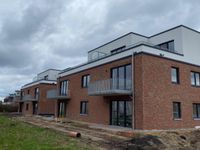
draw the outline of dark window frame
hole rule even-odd
[[[80,115],[88,115],[88,107],[89,109],[88,105],[88,101],[80,101]],[[85,104],[85,108],[84,106]]]
[[[59,94],[65,96],[68,94],[69,88],[69,80],[62,80],[64,81],[60,81],[60,87]]]
[[[175,84],[180,84],[180,72],[178,67],[176,67],[172,66],[171,69],[171,82]],[[172,78],[173,75],[172,72],[174,68],[176,71],[176,81],[173,81]]]
[[[117,48],[110,51],[112,53],[110,54],[114,54],[122,51],[126,48],[126,45],[124,45],[122,46]]]
[[[34,91],[34,98],[39,99],[39,87],[36,87]]]
[[[197,108],[200,107],[200,103],[193,103],[192,107],[193,106],[193,119],[200,119],[200,110]],[[196,111],[194,112],[194,107],[195,107]],[[195,113],[195,114],[194,114]]]
[[[85,74],[87,75],[83,75],[81,79],[81,87],[84,88],[88,88],[90,81],[90,74]]]
[[[124,116],[124,124],[125,122],[124,127],[128,127],[127,124],[126,123],[128,118],[127,117],[127,110],[126,112],[127,108],[127,103],[129,102],[133,102],[130,100],[112,100],[110,103],[110,125],[114,125],[112,123],[113,116],[112,118],[112,111],[113,111],[112,107],[112,103],[115,102],[116,102],[117,106],[117,113],[116,111],[117,115],[116,113],[117,117],[116,123],[117,122],[118,124],[119,120],[119,102],[123,102],[124,104],[124,111],[125,109],[124,113],[123,118]],[[131,126],[128,126],[131,127],[133,126],[132,123],[131,124]],[[131,118],[131,122],[132,122],[132,116]],[[131,115],[133,115],[132,113]]]
[[[48,76],[49,77],[47,74],[45,77],[44,75],[44,80],[48,80]]]
[[[117,84],[116,82],[117,86],[117,89],[119,89],[119,68],[124,67],[124,89],[130,89],[128,88],[127,87],[126,81],[127,77],[127,73],[126,75],[127,71],[126,68],[127,70],[127,66],[130,66],[131,68],[131,82],[132,80],[132,68],[133,70],[132,65],[133,64],[129,63],[124,65],[123,65],[111,68],[110,71],[110,76],[112,80],[113,76],[113,70],[116,69],[117,69]],[[131,85],[130,90],[132,87],[132,82]]]
[[[182,118],[181,104],[181,102],[173,102],[173,118],[174,120],[178,120]],[[175,110],[175,104],[177,104],[178,108],[178,110]],[[178,116],[176,116],[177,113]]]
[[[190,73],[191,85],[195,87],[200,87],[200,83],[198,86],[197,83],[197,78],[196,77],[198,73],[199,77],[199,83],[200,81],[200,72],[192,71]],[[194,84],[192,84],[192,73],[194,76],[193,75],[194,78]]]
[[[175,44],[174,40],[169,40],[171,41],[164,42],[160,44],[157,45],[157,47],[161,49],[166,51],[175,52]],[[169,44],[172,43],[173,43],[174,47],[173,45],[173,49],[169,49]],[[166,48],[163,47],[163,45],[166,45]]]

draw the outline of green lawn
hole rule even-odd
[[[0,116],[0,150],[78,150],[93,149],[79,140],[80,139],[74,139],[67,136],[61,133],[47,129],[41,128],[27,124],[5,116]]]

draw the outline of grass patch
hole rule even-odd
[[[0,149],[5,150],[11,150],[9,149],[16,150],[79,150],[94,149],[81,142],[80,140],[71,138],[61,133],[48,129],[42,128],[27,124],[5,116],[0,116]]]

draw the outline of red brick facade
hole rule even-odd
[[[68,100],[63,99],[62,101],[66,102],[66,117],[70,119],[83,121],[93,123],[106,124],[106,125],[110,124],[111,101],[132,101],[133,117],[132,124],[135,129],[164,129],[187,128],[192,128],[196,126],[200,126],[200,120],[194,119],[193,116],[193,103],[200,103],[200,88],[191,86],[191,79],[190,75],[191,71],[200,72],[200,67],[164,58],[160,56],[156,56],[144,53],[140,53],[132,57],[132,56],[89,69],[66,76],[58,78],[58,83],[57,88],[60,87],[60,81],[69,80],[70,99]],[[128,64],[132,64],[133,74],[133,79],[132,81],[134,86],[132,95],[96,96],[88,96],[88,88],[82,88],[82,76],[90,74],[90,83],[100,80],[105,80],[111,78],[111,68],[122,66]],[[58,105],[60,100],[47,100],[46,96],[46,92],[51,89],[56,88],[56,85],[44,84],[39,84],[23,90],[26,95],[29,89],[31,95],[34,95],[34,89],[39,86],[40,92],[38,106],[38,114],[58,114]],[[177,120],[173,119],[173,102],[181,102],[181,118]],[[179,70],[179,75],[180,83],[178,84],[171,83],[171,68],[176,66]],[[88,101],[88,114],[84,115],[80,114],[80,105],[81,101]],[[32,102],[28,102],[24,102],[23,109],[23,114],[32,114]],[[25,105],[29,103],[29,108],[27,111]]]
[[[137,54],[134,58],[130,57],[96,67],[63,77],[58,79],[58,88],[60,81],[69,80],[70,100],[66,100],[67,104],[66,113],[66,117],[71,119],[103,124],[110,124],[110,104],[112,100],[132,100],[133,96],[88,96],[88,88],[81,88],[81,82],[82,76],[85,75],[90,74],[90,82],[107,79],[111,77],[111,68],[128,64],[132,64],[134,61],[134,68],[133,66],[134,76],[133,80],[134,86],[134,99],[133,108],[134,112],[133,121],[135,129],[162,129],[185,128],[191,128],[200,125],[200,120],[194,120],[192,116],[193,112],[192,103],[200,103],[200,88],[194,87],[191,86],[190,71],[195,71],[200,72],[200,67],[195,67],[195,66],[175,61],[156,56],[145,54]],[[173,120],[173,102],[181,102],[182,117],[178,120]],[[180,84],[173,84],[171,81],[171,67],[178,67],[180,72]],[[88,101],[88,106],[89,110],[87,115],[80,115],[80,101]]]
[[[114,62],[109,63],[104,65],[93,68],[77,73],[67,76],[63,77],[58,80],[58,88],[60,85],[60,81],[67,80],[69,81],[69,87],[71,99],[67,101],[66,116],[66,117],[71,119],[84,121],[94,123],[106,124],[110,124],[110,106],[111,100],[122,100],[120,99],[130,100],[129,96],[124,97],[124,96],[111,97],[97,96],[89,96],[88,93],[88,89],[86,88],[82,88],[81,84],[82,82],[82,76],[85,75],[90,74],[90,82],[96,81],[99,80],[109,79],[111,76],[111,72],[110,74],[111,69],[120,65],[132,64],[131,63],[131,57],[124,59]],[[89,110],[87,115],[80,115],[80,102],[83,101],[88,101],[88,106]]]
[[[192,128],[195,126],[200,126],[200,120],[193,119],[193,103],[200,103],[200,88],[191,86],[191,79],[190,75],[191,71],[200,72],[200,68],[192,65],[158,57],[143,54],[137,56],[140,60],[140,69],[139,69],[142,73],[135,73],[141,75],[142,79],[138,85],[136,85],[136,89],[143,89],[140,91],[136,91],[136,101],[142,100],[141,105],[142,110],[140,110],[142,114],[142,120],[143,124],[136,124],[136,128],[147,129],[161,129],[184,128]],[[181,119],[177,120],[173,120],[173,102],[181,102]],[[171,82],[171,67],[175,67],[179,68],[179,72],[180,84],[175,84]]]
[[[48,90],[55,89],[57,87],[56,84],[48,84],[42,83],[40,84],[34,85],[23,89],[22,92],[26,95],[28,94],[34,97],[35,93],[35,88],[39,88],[39,97],[37,103],[38,101],[38,109],[37,114],[42,114],[40,115],[46,114],[44,115],[49,114],[53,115],[55,114],[55,110],[56,102],[55,100],[47,99],[47,97],[46,95]],[[22,106],[22,114],[29,115],[33,115],[33,102],[35,101],[22,101],[24,102],[20,102]],[[29,90],[29,94],[28,92]],[[27,108],[28,106],[28,110]]]

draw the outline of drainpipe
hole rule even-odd
[[[132,111],[132,128],[135,129],[135,87],[134,89],[135,85],[134,87],[135,81],[135,65],[134,67],[135,63],[135,57],[134,59],[135,52],[133,52],[132,55],[132,106],[133,104]]]

